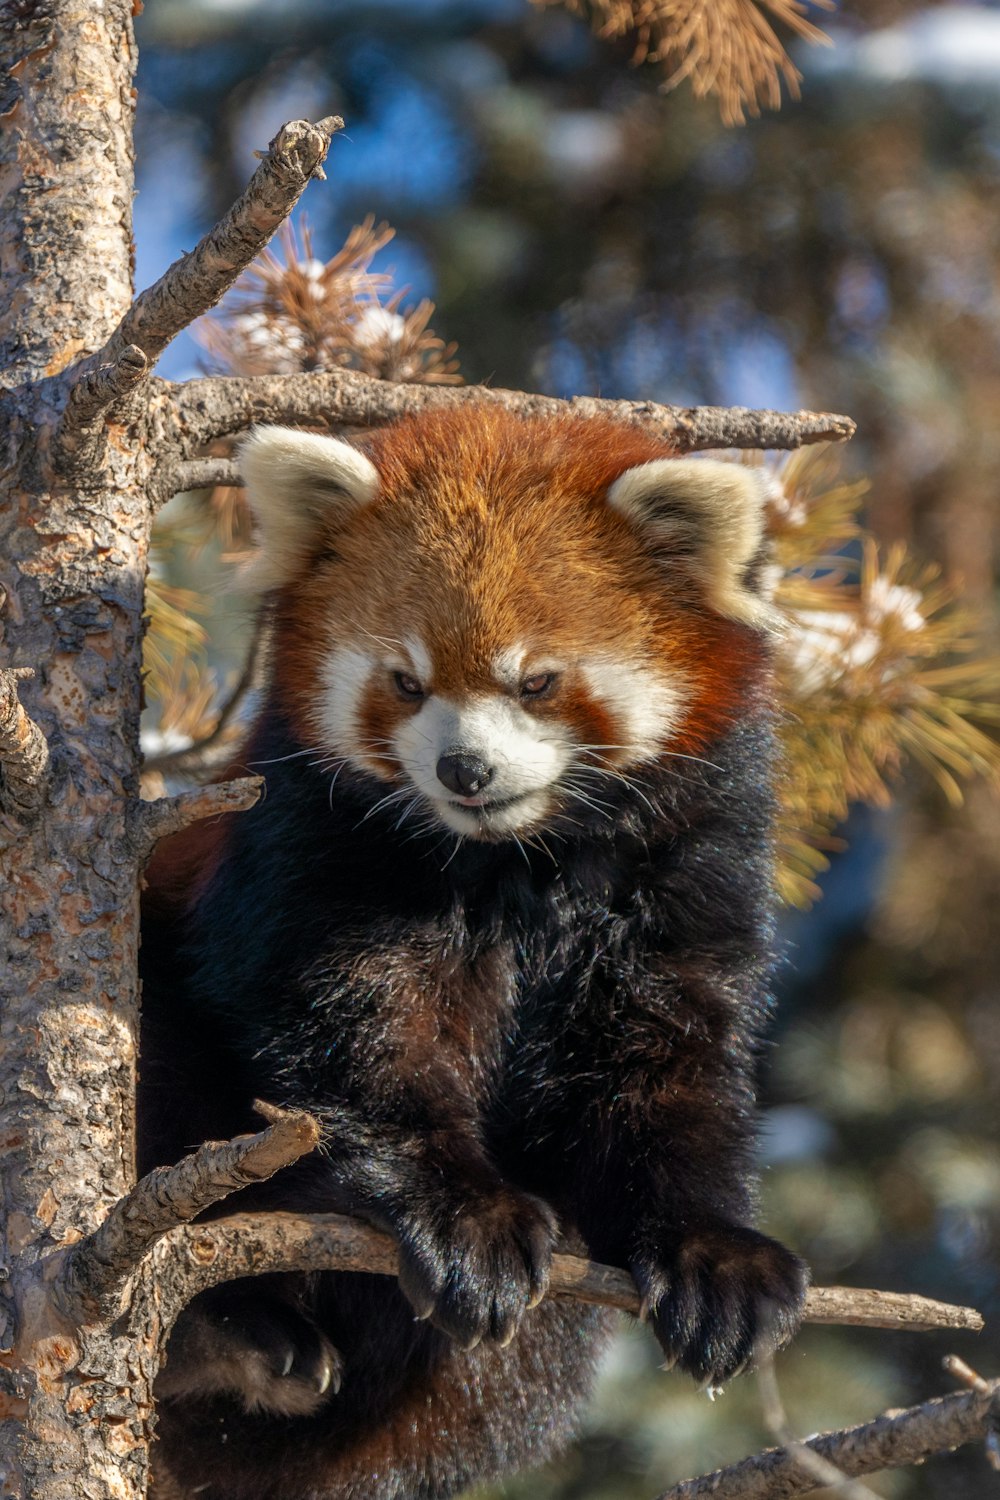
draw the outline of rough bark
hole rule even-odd
[[[0,11],[0,187],[5,206],[0,226],[0,602],[4,663],[20,669],[0,683],[0,857],[4,889],[0,947],[5,954],[0,1091],[5,1278],[0,1281],[0,1459],[6,1495],[42,1500],[145,1495],[153,1381],[162,1346],[155,1285],[143,1286],[116,1326],[81,1311],[66,1294],[67,1249],[96,1230],[134,1184],[137,897],[141,864],[156,836],[225,805],[248,805],[257,791],[243,787],[142,806],[137,793],[143,596],[156,448],[149,441],[146,378],[166,340],[219,297],[266,241],[320,167],[334,122],[287,126],[275,140],[247,192],[215,232],[134,305],[131,300],[132,86],[135,58],[131,1],[7,0]]]
[[[5,1328],[0,1386],[0,1440],[5,1494],[43,1500],[144,1494],[154,1366],[151,1341],[99,1328],[72,1328],[54,1309],[44,1277],[62,1247],[97,1225],[132,1183],[136,1006],[137,861],[125,836],[128,805],[135,799],[143,590],[146,563],[148,459],[125,421],[84,486],[54,466],[51,434],[68,396],[71,363],[104,342],[129,304],[134,43],[130,0],[109,0],[90,6],[47,0],[3,9],[3,36],[8,92],[0,141],[0,176],[6,203],[0,229],[0,352],[3,374],[0,554],[4,659],[35,671],[20,687],[25,709],[47,739],[52,758],[46,798],[29,827],[8,818],[0,838],[5,894],[0,948],[7,953],[0,1065],[0,1120]]]
[[[47,787],[49,762],[48,745],[42,732],[25,711],[18,697],[17,682],[31,679],[34,675],[33,668],[23,667],[9,670],[0,669],[0,811],[5,812],[17,823],[29,824],[41,809]]]

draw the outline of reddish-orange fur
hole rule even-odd
[[[669,446],[643,430],[599,421],[518,418],[499,409],[477,408],[427,414],[368,436],[363,447],[381,475],[381,492],[372,504],[346,515],[333,510],[300,574],[291,579],[278,600],[275,675],[285,707],[307,745],[318,739],[311,711],[322,691],[320,669],[333,648],[347,640],[366,646],[416,633],[434,653],[434,691],[445,695],[497,690],[491,667],[498,648],[514,642],[571,660],[601,652],[619,662],[648,664],[684,679],[688,702],[683,722],[668,747],[682,753],[697,753],[730,721],[749,671],[759,668],[759,646],[747,630],[699,606],[683,564],[657,560],[632,525],[606,504],[607,489],[628,468],[670,455]],[[582,742],[613,745],[617,738],[605,710],[579,687],[551,710],[572,721]],[[368,742],[388,739],[405,708],[386,681],[369,685],[361,718]],[[336,593],[322,553],[328,549],[337,555]],[[372,752],[387,777],[395,768]]]

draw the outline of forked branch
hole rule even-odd
[[[322,167],[333,136],[344,124],[338,116],[316,122],[294,121],[283,126],[273,140],[246,189],[222,220],[189,252],[173,263],[159,280],[136,299],[103,349],[81,367],[80,375],[87,381],[100,366],[116,367],[127,346],[136,346],[151,366],[174,337],[205,311],[215,305],[262,249],[293,208],[312,177],[323,177]]]
[[[46,737],[23,708],[18,696],[18,682],[35,676],[32,668],[0,669],[0,811],[22,823],[30,823],[43,806],[48,777],[49,753]]]
[[[85,1321],[113,1320],[122,1310],[132,1281],[153,1246],[165,1236],[237,1190],[265,1179],[314,1149],[319,1139],[319,1125],[306,1113],[281,1111],[258,1101],[256,1109],[269,1122],[265,1131],[226,1142],[209,1142],[173,1166],[154,1169],[116,1204],[100,1227],[72,1249],[59,1289],[59,1302],[65,1315]]]

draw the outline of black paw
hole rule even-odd
[[[429,1319],[465,1349],[472,1349],[484,1338],[505,1346],[514,1338],[526,1310],[540,1302],[547,1288],[552,1251],[557,1231],[554,1213],[541,1201],[529,1195],[502,1188],[492,1194],[479,1196],[441,1220],[404,1224],[400,1238],[400,1284],[420,1319]]]
[[[643,1298],[643,1309],[667,1357],[667,1366],[679,1365],[700,1383],[717,1387],[787,1343],[798,1329],[809,1276],[805,1263],[777,1242],[747,1227],[718,1224],[687,1232],[671,1244],[668,1240],[654,1255],[638,1256],[631,1269]]]
[[[341,1357],[314,1323],[289,1303],[275,1297],[239,1293],[197,1298],[179,1319],[168,1344],[167,1358],[156,1385],[157,1398],[188,1399],[223,1394],[237,1398],[248,1412],[261,1411],[283,1416],[309,1415],[341,1388]]]

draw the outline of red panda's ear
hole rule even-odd
[[[282,427],[257,427],[238,445],[237,456],[251,510],[259,530],[259,549],[241,580],[241,585],[265,590],[281,585],[296,571],[330,521],[370,502],[379,490],[379,473],[361,451],[338,439]]]
[[[720,613],[756,626],[773,627],[776,618],[767,603],[747,581],[747,568],[755,560],[763,542],[768,480],[764,471],[724,461],[665,459],[643,463],[628,470],[609,488],[608,503],[646,536],[658,552],[685,565],[704,586],[708,602]]]

